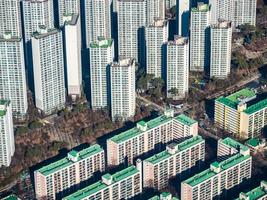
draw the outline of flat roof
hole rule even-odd
[[[16,195],[12,194],[8,196],[3,198],[2,200],[18,200],[19,199]]]
[[[252,147],[257,147],[260,143],[260,139],[258,138],[250,138],[247,142],[246,140],[246,144]]]
[[[197,121],[183,114],[181,114],[176,117],[174,118],[183,124],[186,125],[190,126],[196,123],[197,123]]]
[[[37,170],[35,171],[37,171],[45,176],[47,176],[71,165],[75,162],[71,160],[69,160],[68,155],[64,158],[59,160],[45,166]],[[96,145],[93,145],[80,151],[77,151],[73,150],[68,153],[69,154],[74,157],[78,156],[77,162],[81,160],[85,159],[100,152],[104,150],[98,144],[94,144]]]
[[[161,200],[160,196],[161,197],[163,197],[165,200],[165,198],[169,200],[179,200],[179,199],[175,197],[171,197],[173,196],[168,192],[164,192],[159,195],[161,196],[156,195],[156,196],[153,197],[148,199],[149,200]]]
[[[194,12],[205,12],[209,11],[209,5],[207,4],[201,3],[200,5],[200,2],[197,6],[197,7],[192,8],[191,11]]]
[[[43,32],[39,31],[41,32],[35,31],[37,32],[32,33],[32,36],[37,39],[43,38],[57,33],[61,31],[60,30],[55,28],[49,29],[44,28],[41,30],[45,32]]]
[[[174,155],[176,155],[178,153],[187,149],[191,148],[191,147],[204,141],[204,140],[200,135],[193,137],[184,141],[174,146],[178,148],[177,149]],[[164,160],[170,158],[168,157],[174,156],[171,154],[166,150],[165,150],[161,152],[152,156],[152,157],[146,159],[144,160],[153,164],[156,164]]]
[[[226,138],[220,141],[222,142],[222,143],[233,148],[237,149],[237,150],[241,149],[245,151],[249,150],[250,149],[246,146],[233,139],[229,137]]]
[[[255,92],[248,88],[243,88],[245,89],[240,90],[237,92],[230,95],[226,97],[222,96],[215,100],[225,105],[234,109],[236,109],[238,104],[241,102],[241,99],[252,98],[256,96]]]
[[[263,187],[259,186],[250,191],[246,193],[241,192],[241,194],[247,197],[249,197],[249,200],[256,200],[265,196],[267,196],[267,189],[266,189]],[[245,199],[238,197],[240,198],[235,199],[238,200],[243,200]],[[261,181],[265,184],[267,184],[267,182],[265,181]]]
[[[215,162],[211,164],[212,166],[221,168],[221,172],[230,168],[250,158],[251,157],[250,155],[246,155],[246,156],[239,154],[237,154],[233,156],[219,163],[220,162]],[[184,181],[183,182],[193,187],[207,180],[216,175],[218,174],[215,172],[210,168],[208,169],[203,171]]]
[[[249,115],[259,111],[262,109],[266,108],[267,106],[267,99],[264,99],[264,100],[257,102],[257,103],[250,106],[244,111],[244,113],[249,114]]]
[[[146,131],[141,131],[139,128],[135,127],[131,129],[130,129],[119,134],[109,139],[116,143],[121,143],[137,136],[145,132]],[[143,125],[147,125],[147,130],[152,129],[162,124],[164,124],[172,120],[172,117],[168,117],[164,115],[162,115],[158,117],[147,122],[141,121],[142,126]]]
[[[90,43],[90,48],[107,48],[112,46],[113,40],[111,39],[107,39],[101,38],[97,41],[94,41]]]
[[[99,181],[86,187],[62,199],[67,200],[80,200],[90,196],[108,187],[108,185],[107,185],[101,181]],[[112,175],[107,174],[109,175],[108,176],[112,177],[112,184],[113,184],[129,177],[137,173],[139,173],[138,169],[134,166],[133,165],[116,173]]]
[[[7,100],[0,99],[0,117],[1,117],[6,115],[7,108],[10,104],[10,102],[11,101]]]

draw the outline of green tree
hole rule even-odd
[[[32,130],[37,128],[41,128],[43,125],[41,122],[37,121],[33,121],[29,124],[29,128]]]

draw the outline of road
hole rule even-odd
[[[136,98],[146,103],[147,104],[151,105],[152,106],[158,110],[162,112],[164,112],[165,108],[147,99],[139,95],[136,95]]]

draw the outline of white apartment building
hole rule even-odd
[[[166,9],[170,9],[175,6],[176,6],[176,0],[165,0],[165,5]]]
[[[190,137],[198,135],[198,122],[182,114],[174,118],[174,114],[173,110],[167,110],[163,115],[151,120],[147,122],[143,121],[138,122],[136,127],[123,132],[107,140],[107,152],[109,152],[107,156],[108,162],[108,166],[117,165],[128,162],[132,164],[135,160],[137,158],[147,152],[153,151],[154,149],[161,150],[164,145],[173,140],[177,141],[181,141]]]
[[[111,4],[111,0],[86,0],[85,3],[85,12],[86,20],[85,18],[86,26],[86,40],[87,48],[89,48],[90,44],[90,43],[95,41],[100,37],[107,38],[111,38],[111,10],[110,12]]]
[[[232,33],[231,22],[227,21],[220,21],[216,24],[211,26],[211,37],[210,68],[210,77],[221,79],[227,78],[230,72],[231,68],[231,51],[232,37]]]
[[[109,74],[110,79],[111,107],[111,112],[112,120],[114,121],[119,120],[123,120],[123,121],[131,118],[134,117],[135,113],[136,105],[136,95],[135,90],[136,86],[135,81],[135,77],[136,63],[134,59],[128,58],[130,59],[120,59],[118,63],[117,62],[113,62],[110,67],[110,76]]]
[[[208,4],[198,3],[198,5],[196,8],[192,8],[191,11],[190,35],[190,71],[202,71],[203,73],[204,69],[205,69],[209,67],[209,52],[210,36],[209,32],[210,20],[210,11],[209,6]]]
[[[1,0],[0,3],[0,37],[4,35],[3,34],[7,32],[11,32],[11,35],[14,37],[18,37],[18,38],[22,37],[22,33],[21,18],[20,5],[20,1],[16,0]]]
[[[64,31],[65,54],[65,58],[67,77],[67,87],[68,95],[73,97],[74,100],[76,97],[80,97],[82,93],[82,76],[81,55],[81,33],[80,16],[75,14],[64,15],[63,19],[65,22]]]
[[[146,73],[154,75],[154,77],[162,77],[162,73],[164,65],[164,59],[163,61],[164,55],[164,45],[168,40],[168,21],[166,20],[156,20],[145,28],[146,49]]]
[[[11,162],[11,159],[14,154],[15,150],[14,134],[13,123],[12,115],[11,102],[8,100],[0,100],[0,167],[2,166],[6,166],[6,167],[10,166]]]
[[[255,26],[256,24],[256,13],[257,1],[255,0],[234,0],[233,2],[234,6],[233,13],[232,25],[233,27],[237,27],[241,25],[248,24]]]
[[[186,0],[179,0],[178,2],[177,0],[176,13],[176,17],[178,32],[177,30],[178,35],[185,37],[189,37],[189,33],[190,17],[190,2],[192,1]]]
[[[109,89],[108,80],[108,69],[109,65],[113,62],[114,58],[114,40],[110,39],[99,38],[96,42],[91,42],[89,50],[90,50],[90,65],[91,97],[91,105],[93,110],[104,108],[108,107],[108,87]]]
[[[240,184],[247,179],[251,178],[252,161],[252,157],[250,156],[248,152],[241,152],[221,162],[215,162],[211,164],[209,169],[197,174],[190,178],[182,182],[181,187],[181,200],[201,200],[205,199],[207,200],[211,200],[215,197],[223,195],[225,190],[228,190]]]
[[[139,162],[136,167],[132,165],[126,168],[111,175],[109,173],[102,176],[102,180],[97,181],[93,184],[89,185],[66,197],[62,199],[65,200],[97,200],[95,199],[102,200],[112,200],[127,199],[131,199],[142,192],[142,166]]]
[[[78,151],[74,150],[70,151],[67,156],[61,159],[42,167],[34,172],[34,177],[36,197],[38,199],[58,199],[64,195],[63,193],[70,188],[94,176],[95,173],[105,171],[105,161],[104,150],[97,144]]]
[[[50,114],[54,111],[63,108],[65,104],[65,91],[64,72],[63,49],[62,32],[56,29],[48,29],[43,26],[39,28],[39,31],[34,33],[32,39],[33,64],[35,93],[35,103],[37,108],[46,114]]]
[[[117,0],[118,16],[118,37],[119,55],[120,57],[129,58],[133,58],[139,61],[142,59],[137,56],[141,53],[140,52],[144,47],[144,38],[142,38],[142,32],[146,24],[146,0]]]
[[[246,146],[229,137],[228,137],[224,139],[220,139],[218,142],[217,153],[217,160],[220,161],[224,160],[238,153],[242,152],[246,152],[250,153],[250,149]]]
[[[26,80],[25,69],[24,56],[23,41],[21,37],[13,36],[12,37],[12,33],[6,33],[2,35],[4,36],[0,36],[0,99],[9,99],[11,102],[13,114],[16,117],[20,118],[24,118],[26,114],[28,109]]]
[[[212,0],[209,2],[210,6],[211,16],[210,21],[211,19],[211,24],[217,24],[218,20],[221,20],[232,21],[233,17],[234,1],[228,0]]]
[[[154,21],[158,20],[162,19],[161,20],[165,19],[165,0],[147,0],[147,25],[149,25],[153,23]]]
[[[53,0],[22,0],[23,15],[24,33],[25,38],[24,36],[25,41],[23,42],[27,43],[29,42],[31,38],[33,33],[37,31],[40,25],[45,26],[49,29],[54,27],[54,13]]]
[[[177,176],[183,177],[182,173],[188,173],[190,169],[194,167],[198,167],[201,162],[204,162],[205,154],[205,140],[200,136],[196,136],[179,143],[173,143],[167,146],[166,150],[163,151],[143,161],[143,186],[145,187],[154,188],[160,190],[167,187],[170,178]]]
[[[64,18],[64,16],[71,15],[79,15],[80,17],[80,0],[58,0],[58,8],[59,24],[61,26],[63,26],[65,21]]]
[[[186,93],[188,93],[189,77],[189,43],[188,38],[183,37],[175,36],[174,41],[169,41],[167,44],[167,70],[166,68],[167,74],[167,84],[167,97],[177,99],[185,97]]]

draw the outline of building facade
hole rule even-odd
[[[34,172],[35,186],[35,190],[37,199],[54,199],[64,196],[63,193],[67,191],[72,187],[93,177],[94,174],[98,172],[100,173],[105,171],[105,160],[104,151],[98,144],[85,148],[79,151],[73,150],[69,152],[67,156],[63,158],[45,166],[39,169]]]
[[[0,148],[0,167],[2,166],[9,167],[11,163],[11,159],[15,152],[14,130],[13,125],[11,102],[8,100],[0,100]]]
[[[144,28],[146,25],[146,0],[117,0],[118,16],[118,39],[119,53],[119,57],[128,58],[133,58],[140,62],[141,52],[144,48]]]
[[[220,162],[215,162],[210,165],[210,168],[182,182],[181,187],[181,200],[200,200],[204,199],[211,200],[220,196],[224,195],[224,191],[232,188],[251,178],[252,158],[247,152],[242,152],[231,157],[224,161]]]
[[[190,6],[191,1],[187,0],[179,0],[181,1],[177,1],[176,8],[176,14],[177,30],[178,35],[185,37],[189,37],[189,33],[190,17]]]
[[[111,116],[113,121],[120,120],[124,121],[131,118],[135,116],[136,102],[136,95],[135,90],[136,86],[135,81],[135,77],[136,63],[134,59],[122,59],[117,62],[112,63],[109,70],[110,72],[109,79],[110,77],[110,85],[111,107]]]
[[[106,200],[130,199],[139,194],[142,193],[142,181],[141,162],[136,166],[138,167],[133,166],[129,166],[129,167],[117,172],[114,174],[107,174],[103,175],[101,180],[82,189],[62,199],[65,200],[89,200],[93,199]]]
[[[58,7],[59,23],[60,26],[63,26],[65,22],[64,17],[64,16],[73,15],[79,15],[80,17],[80,0],[58,0]]]
[[[179,143],[173,143],[167,146],[166,150],[159,153],[143,161],[143,186],[145,187],[154,188],[160,190],[167,187],[169,182],[169,179],[176,176],[183,176],[182,173],[189,173],[190,169],[197,166],[202,162],[204,162],[205,154],[205,142],[201,136],[196,136]]]
[[[169,142],[174,140],[181,141],[187,138],[198,135],[198,123],[194,120],[184,115],[182,115],[175,117],[172,110],[167,110],[164,115],[158,117],[147,122],[143,121],[138,122],[136,127],[133,128],[119,134],[107,140],[107,151],[109,152],[107,156],[108,160],[108,165],[119,165],[125,163],[133,163],[135,159],[147,152],[154,151],[155,149],[160,150]]]
[[[6,33],[2,35],[4,36],[0,36],[0,99],[10,99],[12,107],[13,115],[18,118],[24,118],[27,113],[28,108],[27,95],[27,90],[26,81],[24,56],[23,41],[21,37],[13,36],[12,37],[12,33]]]
[[[0,37],[3,36],[4,33],[10,32],[13,37],[16,37],[21,38],[22,36],[21,16],[20,7],[20,1],[16,0],[1,0],[0,3],[0,22],[1,20],[0,27]]]
[[[153,22],[161,19],[161,20],[165,19],[165,0],[147,0],[147,12],[146,10],[147,16],[147,25],[148,25],[155,23]]]
[[[164,59],[163,61],[165,51],[164,46],[165,44],[168,40],[168,21],[164,20],[157,20],[152,23],[145,28],[146,48],[146,73],[151,74],[155,77],[162,77],[162,73],[164,69]]]
[[[209,30],[210,22],[210,12],[209,5],[207,4],[199,3],[197,7],[191,9],[191,13],[190,34],[190,71],[200,71],[202,72],[209,67],[209,54],[210,28]]]
[[[38,30],[40,25],[41,26],[45,26],[49,29],[54,27],[54,13],[53,0],[22,0],[23,15],[24,33],[25,38],[24,36],[25,41],[23,42],[27,43],[31,40],[32,34]]]
[[[167,88],[167,97],[177,99],[185,97],[185,96],[188,92],[189,78],[189,43],[188,38],[183,37],[175,36],[174,41],[169,41],[167,44],[167,70],[166,68],[167,74],[166,82]]]
[[[111,1],[109,0],[96,0],[98,1],[92,0],[89,0],[85,1],[85,12],[86,20],[85,18],[86,26],[86,40],[87,48],[89,48],[91,42],[97,41],[98,37],[109,38],[111,38],[111,10],[110,12],[111,5]]]
[[[67,87],[68,95],[73,97],[75,100],[75,97],[80,97],[82,94],[82,76],[81,55],[81,35],[80,16],[75,14],[68,14],[70,15],[65,15],[63,19],[65,23],[64,30],[64,34],[65,60],[67,76]]]
[[[211,42],[210,63],[210,77],[212,77],[220,79],[225,79],[230,74],[231,66],[231,51],[232,37],[232,33],[231,22],[227,21],[221,21],[214,25],[211,25]]]
[[[267,123],[267,99],[257,101],[255,92],[247,88],[245,88],[231,95],[224,97],[220,97],[215,100],[215,111],[214,120],[216,125],[221,128],[233,134],[238,135],[243,138],[251,138],[258,137],[261,133],[262,129]],[[251,101],[256,99],[256,101],[251,102]]]
[[[107,108],[109,103],[108,98],[108,86],[109,88],[108,81],[108,69],[109,65],[113,62],[114,58],[114,41],[111,39],[109,39],[100,38],[96,41],[91,43],[89,48],[90,52],[90,70],[91,92],[91,105],[93,110],[104,108]]]
[[[56,29],[49,29],[49,30],[45,27],[40,27],[38,32],[34,32],[32,40],[33,63],[34,75],[35,97],[35,104],[38,109],[46,114],[50,114],[55,111],[61,109],[65,106],[65,89],[64,72],[63,49],[62,32]]]

